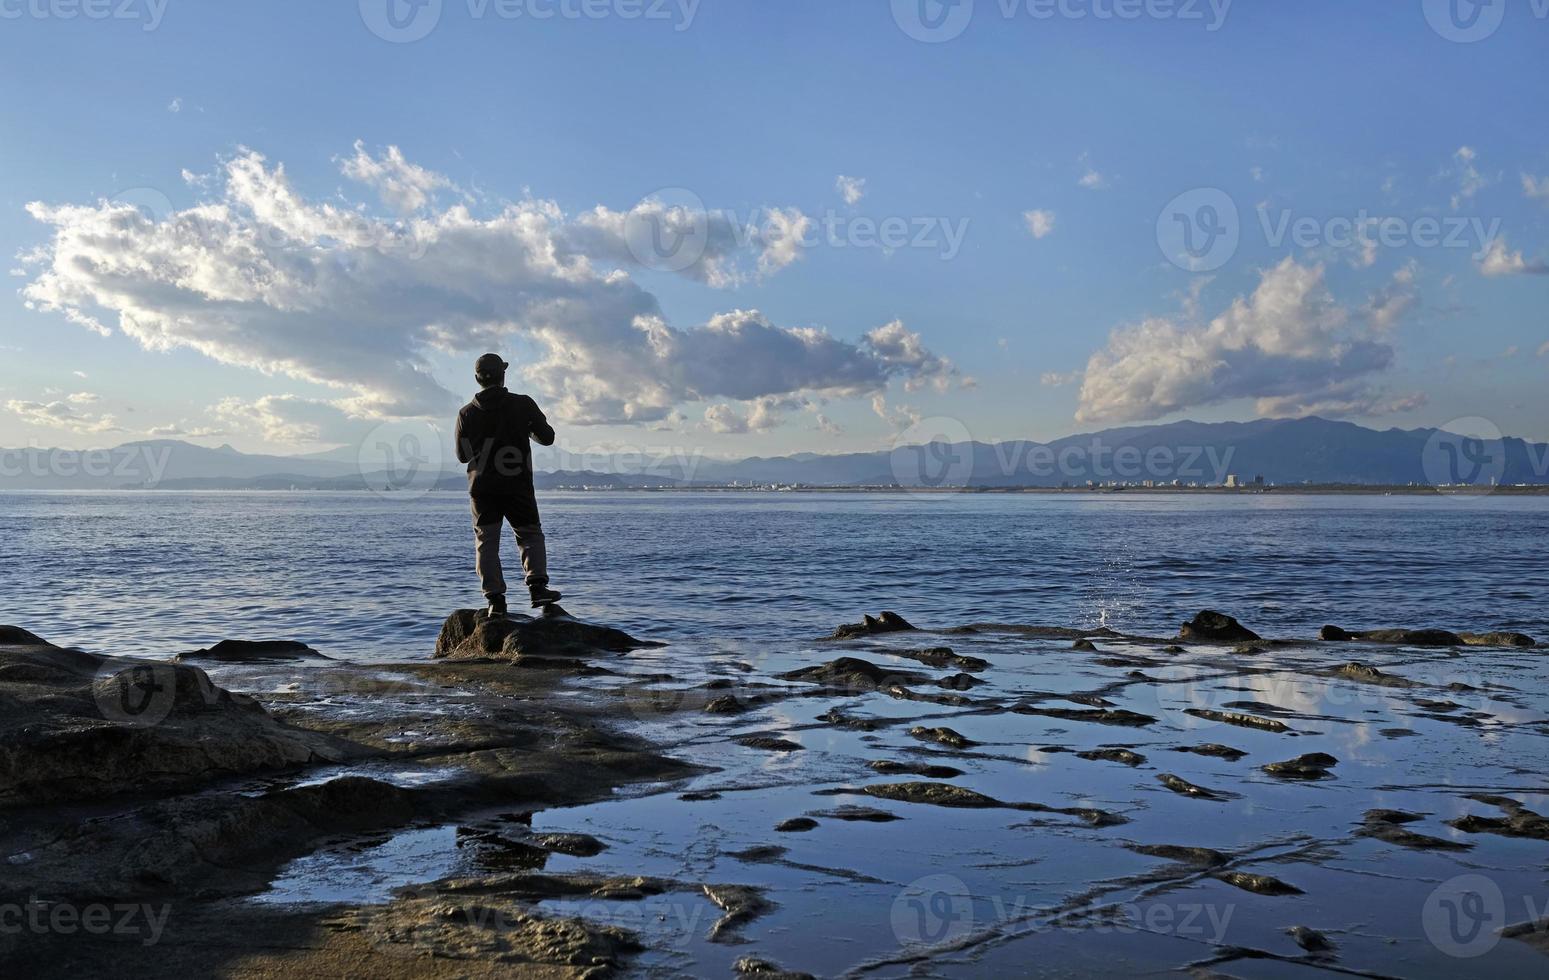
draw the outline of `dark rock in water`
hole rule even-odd
[[[503,619],[491,619],[483,611],[463,609],[453,613],[444,624],[436,644],[435,657],[452,661],[517,660],[524,657],[543,658],[582,658],[600,653],[621,653],[662,644],[635,638],[619,630],[585,623],[563,614],[546,612],[541,618],[513,615]]]
[[[743,957],[735,962],[733,969],[740,977],[749,977],[755,980],[815,980],[811,974],[785,970],[772,962],[754,957]]]
[[[722,794],[715,791],[693,791],[679,795],[678,799],[687,802],[706,802],[721,799]]]
[[[1304,893],[1301,889],[1270,876],[1254,874],[1240,871],[1217,872],[1214,877],[1235,887],[1257,894],[1271,896],[1299,895]]]
[[[895,632],[916,631],[915,627],[894,612],[883,612],[879,617],[865,616],[861,623],[841,625],[832,635],[832,639],[844,639]]]
[[[777,832],[788,833],[809,831],[819,826],[819,822],[809,817],[797,817],[784,820],[774,828]]]
[[[818,720],[834,726],[853,730],[866,731],[874,731],[888,726],[889,722],[884,719],[861,718],[846,714],[835,706],[820,716]]]
[[[1078,817],[1092,827],[1115,826],[1128,821],[1122,816],[1093,808],[1056,807],[1032,802],[1006,802],[960,786],[933,782],[911,782],[905,783],[870,785],[859,790],[867,795],[891,801],[966,809],[1008,809],[1042,813],[1054,813]]]
[[[794,670],[779,675],[782,679],[817,683],[847,692],[869,692],[883,690],[896,685],[921,684],[931,683],[932,679],[929,675],[917,672],[896,670],[853,657],[842,657],[828,663]]]
[[[1155,717],[1123,709],[1111,708],[1089,709],[1072,709],[1044,707],[1036,705],[1017,705],[1011,709],[1014,713],[1052,717],[1064,720],[1080,721],[1125,727],[1144,727],[1157,721]]]
[[[1131,844],[1125,846],[1131,851],[1201,868],[1210,868],[1224,865],[1230,860],[1226,854],[1210,848],[1175,845],[1147,845]]]
[[[1211,709],[1187,708],[1183,712],[1192,716],[1242,727],[1254,728],[1279,733],[1290,732],[1289,727],[1279,720],[1264,718],[1252,715],[1232,712],[1224,712]]]
[[[1230,645],[1261,640],[1258,634],[1242,625],[1234,618],[1225,614],[1207,610],[1196,615],[1193,620],[1183,625],[1179,634],[1179,639],[1201,642]]]
[[[1162,648],[1161,652],[1171,654],[1182,654],[1187,652],[1185,648],[1176,644],[1172,644]]]
[[[54,647],[23,629],[0,627],[0,738],[0,807],[99,798],[122,792],[190,786],[233,775],[298,767],[316,761],[342,761],[368,754],[360,747],[339,738],[298,729],[274,719],[256,700],[216,686],[202,669],[184,664],[110,657]]]
[[[712,927],[707,937],[710,942],[721,943],[746,942],[734,933],[737,928],[775,909],[774,903],[765,898],[759,889],[742,885],[715,885],[707,884],[703,886],[703,893],[725,913]]]
[[[1437,850],[1460,851],[1472,849],[1472,844],[1444,839],[1411,831],[1401,825],[1422,820],[1423,815],[1390,809],[1374,809],[1366,811],[1361,827],[1356,830],[1356,836],[1367,837],[1415,850]]]
[[[783,752],[802,751],[805,747],[798,743],[779,737],[767,735],[753,735],[735,739],[738,745],[768,751]]]
[[[175,659],[180,662],[194,660],[228,663],[241,663],[298,660],[331,660],[302,642],[292,641],[258,641],[226,640],[217,643],[213,647],[180,654]]]
[[[1072,649],[1085,652],[1100,652],[1096,644],[1085,638],[1074,641]]]
[[[932,779],[948,779],[963,775],[963,771],[950,766],[900,762],[879,759],[868,762],[868,767],[879,773],[887,775],[915,775]]]
[[[1492,794],[1471,794],[1466,798],[1499,808],[1508,815],[1504,818],[1487,817],[1469,814],[1446,822],[1451,826],[1467,833],[1491,833],[1509,837],[1542,840],[1549,840],[1549,819],[1525,807],[1521,802],[1511,798]]]
[[[743,850],[726,852],[729,857],[749,863],[772,863],[782,860],[788,852],[788,848],[774,845],[757,845]]]
[[[1389,687],[1402,688],[1418,686],[1415,682],[1399,676],[1386,674],[1374,666],[1358,662],[1351,662],[1333,669],[1332,674],[1343,679]]]
[[[1377,643],[1427,647],[1465,646],[1464,641],[1459,635],[1446,630],[1432,629],[1415,630],[1403,629],[1383,629],[1363,631],[1350,631],[1329,624],[1320,630],[1319,639],[1332,642],[1342,642],[1356,640]]]
[[[1513,632],[1498,632],[1474,633],[1466,632],[1458,634],[1465,644],[1471,646],[1478,646],[1534,648],[1538,645],[1533,637],[1524,634]]]
[[[879,823],[895,821],[902,818],[890,812],[870,807],[851,805],[845,805],[831,809],[813,812],[811,816],[855,822],[870,822]]]
[[[739,714],[750,710],[754,705],[745,702],[734,695],[725,695],[713,699],[706,704],[703,710],[707,713],[716,714]]]
[[[893,656],[914,660],[926,665],[939,668],[953,667],[966,671],[979,672],[989,668],[989,662],[980,658],[956,654],[950,647],[941,647],[921,650],[898,651],[893,649],[886,652]]]
[[[911,737],[927,741],[934,741],[952,748],[965,749],[979,744],[950,728],[944,727],[928,728],[921,725],[910,729],[908,733]]]
[[[1310,953],[1326,953],[1335,950],[1335,945],[1323,933],[1306,926],[1299,926],[1288,928],[1287,932],[1300,947]]]
[[[967,673],[957,673],[942,678],[936,681],[936,686],[951,690],[960,691],[969,690],[985,682]]]
[[[1219,801],[1228,798],[1223,794],[1191,783],[1174,774],[1168,773],[1160,773],[1156,778],[1163,786],[1176,793],[1193,798]]]
[[[1236,761],[1247,755],[1245,751],[1217,743],[1209,743],[1196,746],[1183,746],[1175,748],[1174,751],[1225,759],[1229,761]]]
[[[1339,762],[1336,758],[1326,753],[1316,752],[1301,755],[1294,759],[1271,763],[1263,766],[1264,772],[1283,778],[1311,780],[1327,778],[1330,774],[1328,770]]]
[[[576,833],[556,833],[534,835],[533,842],[538,846],[549,851],[575,857],[592,857],[607,849],[607,845],[591,835]]]
[[[1091,761],[1109,761],[1116,762],[1133,767],[1138,766],[1146,762],[1146,757],[1125,748],[1105,748],[1075,753],[1077,757]]]

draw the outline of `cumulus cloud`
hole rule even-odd
[[[76,394],[66,399],[44,403],[30,400],[10,400],[5,403],[6,409],[26,424],[47,428],[60,429],[77,433],[107,433],[124,431],[112,415],[87,413],[78,410],[77,405],[93,403],[97,400],[95,395]]]
[[[401,213],[410,213],[425,208],[437,190],[455,188],[448,178],[407,161],[398,146],[389,146],[384,156],[375,159],[367,152],[362,141],[355,141],[354,156],[342,161],[341,169],[345,176],[375,189],[384,203]]]
[[[1527,259],[1521,250],[1511,251],[1503,236],[1492,239],[1482,258],[1478,262],[1479,271],[1485,276],[1494,278],[1518,275],[1549,275],[1549,262],[1539,258]]]
[[[655,296],[634,280],[625,215],[600,208],[570,219],[552,201],[524,200],[485,218],[472,214],[464,201],[436,211],[429,202],[441,179],[428,177],[393,153],[374,161],[361,150],[342,166],[376,186],[390,206],[419,209],[396,219],[373,217],[366,208],[309,202],[292,184],[283,167],[247,149],[224,163],[213,199],[159,219],[124,204],[28,205],[29,213],[52,229],[52,241],[28,255],[33,271],[22,295],[30,308],[56,312],[96,332],[111,332],[104,319],[148,350],[191,348],[218,362],[326,386],[338,394],[307,416],[295,402],[258,404],[238,420],[287,437],[322,435],[352,419],[446,414],[460,401],[434,378],[427,363],[432,352],[473,353],[526,341],[539,355],[518,367],[558,418],[581,423],[655,423],[670,418],[681,403],[815,394],[857,398],[881,391],[897,378],[912,386],[945,384],[956,372],[900,323],[886,324],[852,343],[814,327],[779,327],[755,310],[734,310],[689,327],[670,324]],[[706,249],[729,269],[738,248],[751,249],[764,273],[793,261],[800,241],[740,241],[729,228]],[[800,231],[805,218],[793,210],[782,217],[788,230]]]
[[[1397,271],[1390,282],[1371,296],[1363,310],[1369,322],[1377,331],[1385,333],[1391,330],[1414,308],[1418,301],[1418,292],[1416,284],[1418,264],[1412,260]]]
[[[1529,198],[1549,202],[1549,176],[1537,177],[1523,172],[1521,176],[1524,194]]]
[[[836,188],[847,205],[854,206],[863,198],[866,191],[866,179],[842,175],[836,177]]]
[[[353,418],[337,405],[326,401],[286,395],[263,396],[250,402],[236,397],[228,397],[208,409],[210,415],[232,430],[252,434],[266,442],[292,446],[315,444],[332,444],[357,441],[372,424],[364,420]]]
[[[1107,346],[1090,357],[1081,391],[1077,419],[1086,422],[1150,420],[1181,410],[1243,398],[1257,399],[1261,413],[1275,414],[1316,409],[1333,414],[1372,414],[1383,406],[1383,399],[1365,390],[1361,382],[1391,365],[1395,351],[1384,335],[1397,317],[1390,298],[1358,317],[1336,302],[1326,286],[1323,265],[1303,266],[1290,257],[1264,273],[1253,294],[1236,298],[1227,310],[1205,324],[1190,316],[1152,318],[1112,333]]]
[[[1363,382],[1354,381],[1331,385],[1322,391],[1306,396],[1297,395],[1279,396],[1259,399],[1256,404],[1257,414],[1267,417],[1302,417],[1314,415],[1329,417],[1368,417],[1408,413],[1424,407],[1429,399],[1422,393],[1395,395],[1385,388],[1369,386]]]
[[[1034,209],[1024,212],[1023,216],[1028,232],[1036,239],[1042,239],[1055,231],[1056,217],[1054,211],[1041,209]]]

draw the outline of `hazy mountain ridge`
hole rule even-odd
[[[1246,484],[1258,477],[1275,484],[1383,484],[1471,482],[1479,472],[1469,448],[1448,437],[1433,443],[1437,429],[1373,430],[1347,422],[1308,418],[1218,423],[1183,422],[1127,427],[1073,435],[1047,443],[1022,440],[994,443],[936,444],[895,450],[825,455],[811,453],[729,460],[679,455],[578,455],[559,450],[537,450],[539,487],[794,484],[821,486],[966,486],[990,488],[1083,486],[1088,482],[1220,485],[1231,474]],[[166,489],[377,489],[406,483],[402,476],[377,467],[363,474],[347,448],[295,457],[240,453],[227,446],[211,449],[172,439],[128,443],[108,450],[0,450],[0,489],[113,489],[147,487]],[[1488,452],[1500,484],[1549,484],[1549,445],[1508,438],[1484,447]],[[457,491],[466,486],[459,465],[446,460],[438,473],[421,471],[413,484]]]

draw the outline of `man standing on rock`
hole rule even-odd
[[[530,438],[547,447],[555,444],[555,432],[531,396],[509,392],[504,385],[507,363],[491,352],[477,359],[474,375],[482,390],[459,413],[456,429],[457,458],[467,466],[476,542],[477,569],[491,618],[507,615],[506,588],[499,552],[504,523],[509,522],[514,529],[533,609],[553,605],[562,597],[549,587],[545,541],[535,496]]]

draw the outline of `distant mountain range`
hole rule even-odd
[[[731,484],[890,487],[1048,488],[1097,484],[1219,485],[1234,477],[1238,483],[1390,485],[1484,483],[1549,485],[1549,445],[1508,438],[1480,442],[1435,429],[1377,431],[1346,422],[1306,418],[1230,423],[1183,422],[1116,429],[1070,436],[1053,442],[935,443],[883,451],[830,455],[810,454],[740,460],[577,456],[557,450],[538,450],[539,487],[651,487]],[[0,450],[0,489],[378,489],[411,487],[462,490],[466,483],[455,461],[398,473],[358,465],[354,447],[301,456],[245,454],[226,446],[212,449],[172,440],[129,443],[110,450]]]

